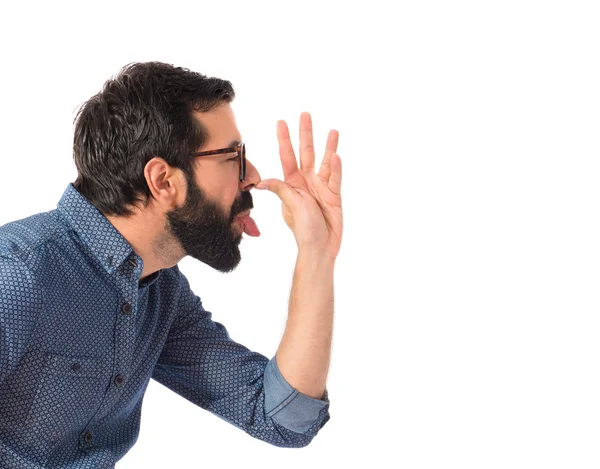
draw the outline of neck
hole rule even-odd
[[[115,228],[132,247],[135,253],[142,258],[144,266],[140,279],[143,280],[158,270],[173,267],[185,256],[182,250],[167,233],[159,228],[164,226],[164,221],[148,212],[143,214],[139,213],[127,218],[115,216],[105,216]]]

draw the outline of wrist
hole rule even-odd
[[[307,247],[298,247],[298,252],[297,256],[298,260],[304,260],[312,263],[325,264],[329,264],[334,265],[336,260],[337,256],[332,254],[329,250],[323,248],[319,248],[315,246],[309,246]]]

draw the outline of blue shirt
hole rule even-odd
[[[320,400],[298,392],[282,376],[276,362],[233,341],[222,324],[214,321],[177,266],[160,270],[140,282],[144,262],[105,216],[69,183],[55,209],[0,226],[0,467],[4,469],[74,468],[112,468],[135,443],[139,433],[142,399],[151,377],[177,393],[261,441],[280,447],[305,447],[329,419],[327,389]]]

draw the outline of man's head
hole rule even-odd
[[[189,156],[195,152],[229,147],[242,140],[230,104],[234,97],[234,90],[230,82],[158,62],[130,64],[122,69],[117,76],[106,82],[102,90],[83,105],[76,118],[74,141],[74,159],[79,174],[73,185],[120,230],[140,255],[145,250],[144,264],[156,269],[174,265],[185,255],[189,255],[223,272],[232,271],[240,261],[239,245],[244,224],[235,220],[236,215],[253,207],[250,191],[261,179],[254,166],[247,160],[245,181],[239,181],[239,158],[233,153],[196,157]]]

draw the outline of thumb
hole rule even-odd
[[[265,179],[255,186],[258,190],[268,190],[276,194],[280,198],[283,203],[289,207],[293,207],[298,201],[301,197],[299,193],[286,183],[283,181],[276,179]]]

